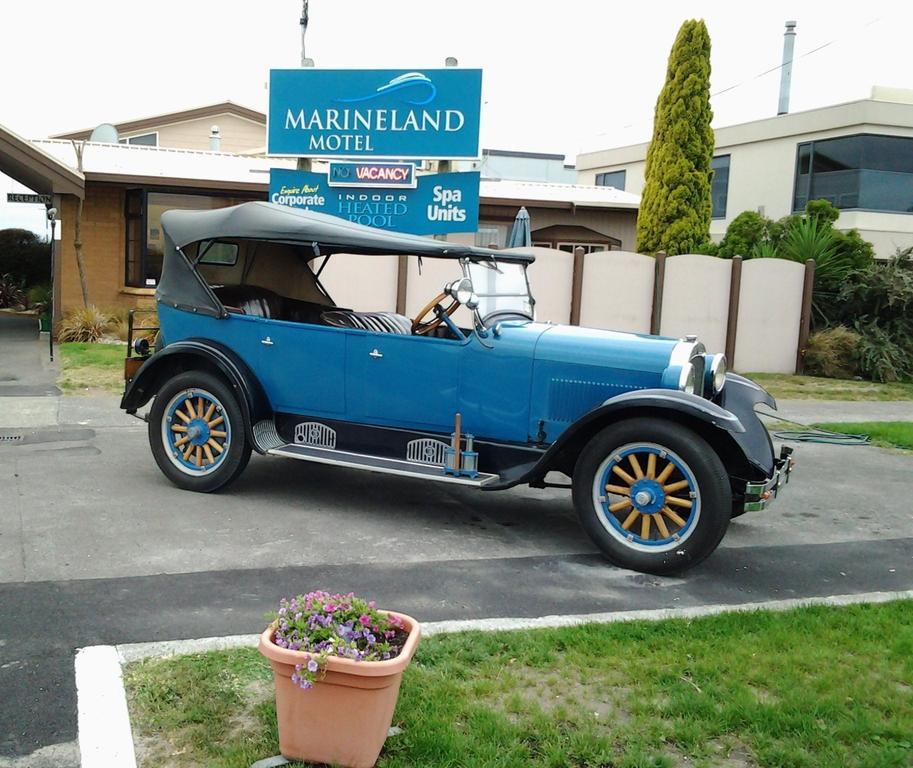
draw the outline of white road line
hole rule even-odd
[[[135,768],[136,764],[120,664],[151,658],[256,646],[259,635],[245,634],[174,641],[126,644],[115,646],[97,646],[81,649],[76,655],[76,677],[79,719],[79,741],[83,768],[108,767]],[[535,618],[499,618],[443,621],[422,623],[422,632],[424,636],[466,631],[510,631],[573,626],[591,623],[612,623],[642,620],[654,621],[668,619],[696,618],[734,612],[781,611],[810,606],[843,606],[865,603],[880,603],[913,598],[913,590],[892,592],[874,592],[833,596],[787,599],[744,603],[568,615],[554,615]]]
[[[121,662],[114,646],[94,646],[78,650],[75,660],[75,679],[77,692],[78,736],[82,768],[136,768],[135,754],[123,681]]]

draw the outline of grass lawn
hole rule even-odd
[[[781,613],[730,614],[690,621],[639,622],[505,633],[465,633],[425,638],[406,673],[394,721],[404,732],[389,739],[378,764],[381,768],[483,766],[678,768],[688,766],[811,768],[910,766],[913,755],[913,601],[835,608],[816,607]],[[141,768],[198,765],[247,768],[252,762],[278,753],[270,668],[253,648],[139,662],[127,666],[125,680]]]
[[[901,448],[913,450],[913,423],[907,422],[839,422],[835,423],[822,423],[813,425],[821,429],[852,434],[866,434],[872,439],[873,444],[884,447]]]
[[[122,392],[124,386],[123,375],[124,359],[126,355],[126,344],[76,343],[64,343],[59,345],[60,363],[59,388],[66,393],[81,393],[87,391]]]
[[[865,400],[887,401],[894,400],[913,400],[913,383],[905,382],[882,384],[866,381],[780,374],[758,373],[746,373],[745,376],[755,381],[766,389],[777,399],[810,399],[858,401]]]

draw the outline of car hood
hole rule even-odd
[[[577,366],[594,366],[661,374],[669,365],[673,350],[681,343],[679,339],[565,325],[544,325],[536,346],[535,357],[537,361],[571,364]]]

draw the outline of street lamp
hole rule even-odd
[[[53,341],[54,319],[54,275],[55,261],[54,256],[56,235],[57,213],[57,208],[48,206],[47,211],[47,218],[50,224],[51,231],[50,248],[51,257],[50,282],[50,297],[48,313],[49,315],[49,345],[50,359],[53,363],[54,357]]]

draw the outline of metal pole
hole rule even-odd
[[[301,49],[300,62],[302,67],[314,67],[314,61],[306,57],[305,41],[309,17],[309,0],[302,0],[302,11],[300,19],[301,33]],[[299,157],[296,164],[297,171],[311,171],[311,158]]]
[[[300,19],[301,33],[301,66],[304,67],[308,66],[305,50],[305,38],[309,19],[308,12],[308,6],[309,0],[302,0],[302,14]]]
[[[49,348],[50,362],[54,361],[53,337],[54,327],[54,280],[55,258],[55,246],[56,218],[50,218],[51,236],[50,247],[51,259],[50,282],[49,324]]]

